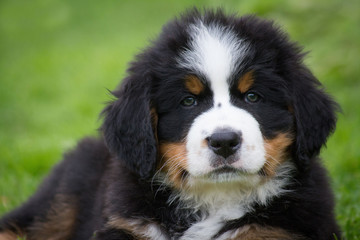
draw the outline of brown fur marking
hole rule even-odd
[[[287,151],[288,147],[292,144],[293,140],[293,139],[290,134],[286,133],[280,133],[274,138],[269,140],[265,140],[266,160],[266,161],[265,165],[263,169],[265,173],[269,176],[274,176],[277,168],[280,165],[284,162],[285,162],[288,152]]]
[[[236,230],[236,231],[233,237],[228,240],[236,240],[306,240],[300,236],[290,233],[284,230],[279,228],[269,227],[264,227],[254,224],[250,224],[252,225],[247,225]]]
[[[1,232],[0,235],[0,240],[16,240],[20,238],[24,238],[24,236],[23,235],[19,235],[13,232],[9,231],[4,231],[6,232]]]
[[[4,229],[1,233],[0,231],[0,240],[11,240],[24,239],[28,239],[26,235],[25,230],[19,228],[16,224],[12,223],[7,223],[8,229]]]
[[[180,188],[183,183],[183,175],[187,168],[187,155],[185,143],[161,143],[160,145],[161,163],[160,170],[168,175],[169,179],[171,180],[175,187]]]
[[[151,227],[150,224],[156,224],[156,223],[149,221],[145,219],[127,219],[119,217],[110,217],[110,219],[107,223],[107,227],[119,229],[131,235],[137,240],[147,240],[154,239],[150,237],[152,236],[148,236],[147,232],[149,232],[149,227]],[[159,229],[161,229],[160,225],[159,227],[158,225]]]
[[[254,79],[253,75],[254,71],[252,70],[250,70],[242,76],[240,78],[238,82],[238,90],[242,93],[244,93],[248,91],[254,83]]]
[[[70,238],[72,234],[75,227],[76,222],[77,208],[75,201],[69,196],[58,194],[52,204],[51,208],[46,215],[45,219],[38,220],[31,226],[28,240],[29,239],[34,240],[65,240]]]
[[[205,88],[203,84],[200,79],[193,75],[192,75],[185,77],[185,86],[191,93],[195,95],[199,95],[204,89]]]

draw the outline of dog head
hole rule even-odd
[[[239,17],[227,16],[220,11],[200,13],[194,10],[167,24],[157,40],[135,59],[128,71],[128,76],[122,83],[121,88],[113,93],[117,99],[104,110],[105,120],[102,128],[108,147],[129,169],[143,178],[150,178],[158,171],[166,174],[170,182],[179,187],[200,179],[215,183],[237,181],[255,175],[267,178],[276,176],[278,168],[287,162],[292,162],[300,170],[305,170],[312,158],[316,156],[335,127],[336,119],[335,115],[336,105],[328,95],[321,89],[321,85],[302,62],[303,55],[300,48],[295,44],[271,22],[251,16]]]

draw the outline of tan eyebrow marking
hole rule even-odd
[[[242,76],[241,76],[238,82],[238,90],[242,93],[244,93],[248,91],[254,83],[254,75],[253,77],[254,70],[251,70],[247,72]]]
[[[200,93],[204,91],[205,87],[203,83],[202,83],[200,79],[193,75],[190,75],[185,78],[185,86],[191,93],[195,95],[199,95]]]

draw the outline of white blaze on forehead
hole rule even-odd
[[[229,92],[228,80],[231,75],[242,63],[246,54],[249,45],[236,36],[230,28],[213,23],[212,25],[206,26],[200,20],[199,22],[190,26],[189,32],[191,39],[189,49],[186,49],[181,55],[179,61],[181,67],[184,67],[200,73],[204,75],[210,83],[212,89],[214,93],[215,103],[226,101],[230,101]]]

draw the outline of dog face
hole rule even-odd
[[[227,17],[221,12],[208,12],[202,15],[196,11],[192,11],[181,18],[168,24],[153,45],[138,56],[129,69],[129,76],[124,80],[120,89],[113,94],[118,98],[105,109],[104,135],[109,148],[129,169],[143,178],[150,178],[157,172],[163,172],[172,186],[181,188],[203,181],[211,183],[232,182],[244,182],[249,185],[258,183],[267,179],[276,177],[278,170],[285,164],[291,162],[301,171],[305,171],[309,161],[318,154],[320,149],[335,126],[336,119],[334,113],[336,105],[319,87],[319,83],[302,63],[303,54],[296,45],[288,41],[287,37],[269,22],[252,17]]]

